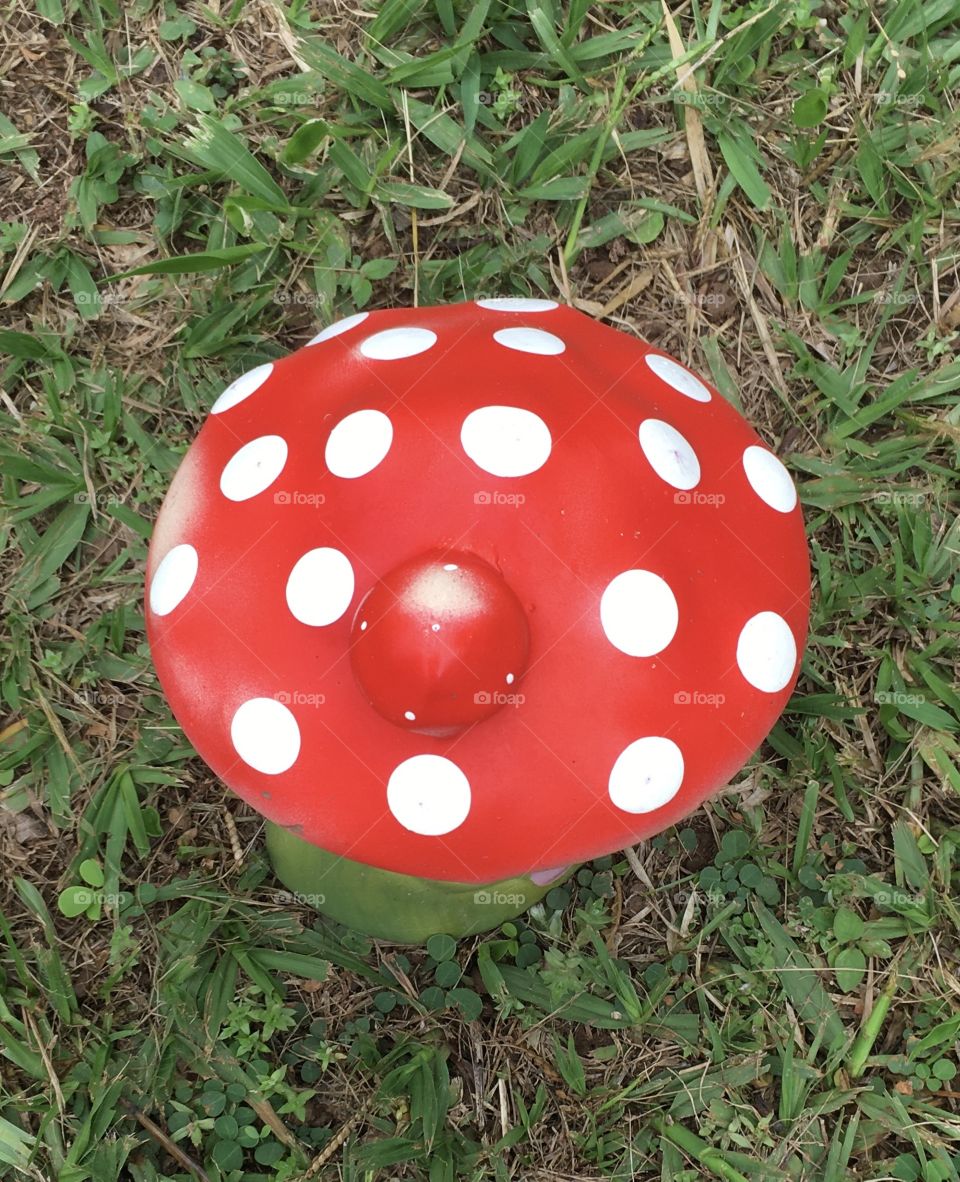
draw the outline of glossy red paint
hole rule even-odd
[[[225,391],[177,472],[158,520],[148,559],[147,631],[160,680],[181,726],[212,769],[252,807],[325,849],[387,869],[444,880],[482,882],[582,861],[651,835],[678,821],[734,776],[773,727],[796,680],[807,629],[809,569],[801,512],[789,476],[745,420],[708,384],[658,350],[563,306],[508,302],[372,312],[347,319],[318,342],[244,376]],[[448,689],[457,679],[428,646],[417,657],[417,614],[383,605],[382,631],[357,638],[358,606],[375,604],[397,573],[454,552],[474,563],[505,606],[479,613],[483,637],[509,626],[488,652],[464,624],[459,642],[492,678],[528,633],[527,670],[508,700],[479,720],[438,713],[457,733],[423,735],[395,717],[410,693],[428,703],[431,670]]]
[[[355,615],[351,640],[351,658],[355,674],[369,702],[384,718],[407,730],[438,736],[449,735],[482,721],[506,705],[516,702],[529,648],[529,631],[522,605],[495,569],[474,555],[457,550],[436,550],[401,564],[383,577],[365,596]]]

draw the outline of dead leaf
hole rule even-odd
[[[948,333],[960,329],[960,288],[957,288],[941,306],[938,324],[943,332]]]

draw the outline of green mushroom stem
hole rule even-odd
[[[444,881],[416,877],[376,868],[332,853],[305,841],[290,830],[269,822],[266,827],[266,846],[277,877],[297,900],[343,924],[377,938],[405,944],[422,944],[429,936],[443,932],[457,939],[489,930],[529,909],[575,869],[573,865],[546,884],[536,884],[528,874],[485,884]]]

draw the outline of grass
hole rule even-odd
[[[958,232],[960,5],[957,0],[659,5],[652,2],[390,0],[374,5],[49,0],[30,6],[3,4],[0,140],[0,464],[2,468],[0,697],[0,1176],[72,1182],[341,1178],[353,1182],[673,1178],[956,1181],[960,1176],[957,866],[960,831],[957,483],[960,406]],[[555,295],[690,362],[745,412],[791,467],[801,489],[815,578],[812,635],[791,707],[739,781],[681,828],[584,869],[535,911],[484,939],[399,950],[323,924],[276,891],[262,853],[259,818],[221,790],[175,728],[151,670],[142,625],[145,545],[165,488],[207,408],[232,376],[302,344],[322,325],[360,308],[511,293]]]

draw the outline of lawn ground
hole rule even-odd
[[[0,521],[0,1176],[64,1182],[326,1178],[365,1182],[765,1179],[960,1180],[958,893],[960,822],[957,479],[960,421],[958,233],[960,2],[708,3],[392,0],[380,5],[46,0],[30,5],[0,7],[0,463],[4,504]],[[224,792],[174,725],[149,663],[141,611],[145,547],[166,486],[211,403],[233,376],[303,344],[323,325],[359,309],[498,294],[549,295],[650,341],[709,376],[785,461],[800,487],[815,579],[810,642],[788,711],[738,781],[679,829],[586,868],[535,911],[485,938],[400,949],[325,924],[280,896],[264,859],[260,818]]]

